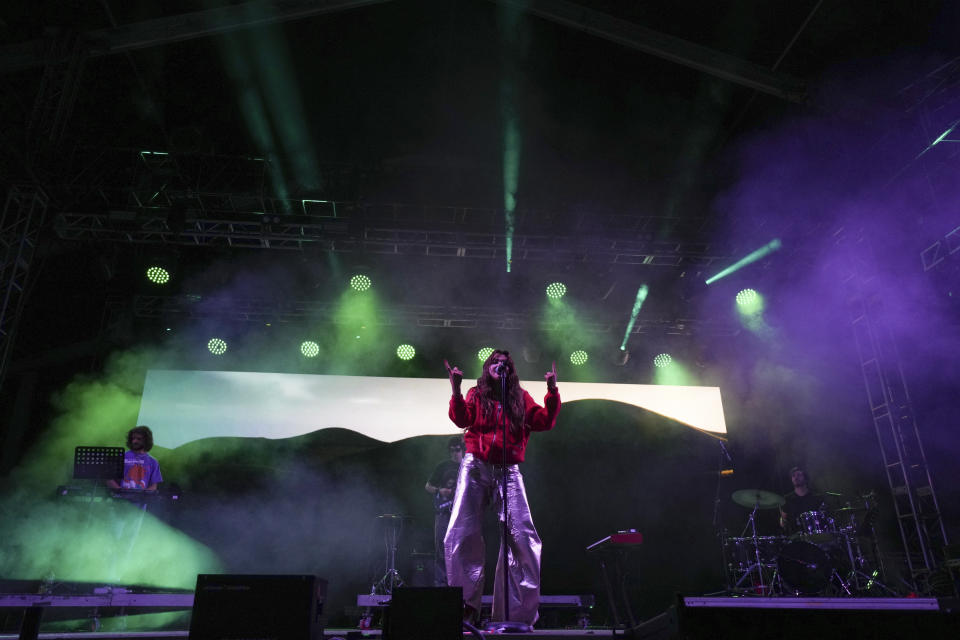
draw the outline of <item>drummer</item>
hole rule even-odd
[[[784,496],[784,503],[780,509],[780,526],[788,533],[795,533],[798,528],[797,522],[801,513],[821,510],[824,506],[824,495],[813,493],[809,487],[807,473],[801,468],[797,466],[790,469],[790,477],[794,490]]]

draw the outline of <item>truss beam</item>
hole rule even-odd
[[[170,16],[104,29],[88,31],[80,35],[80,39],[87,44],[87,52],[90,57],[109,55],[221,34],[237,30],[294,20],[382,3],[391,0],[264,0],[214,8],[180,15]],[[49,45],[47,40],[37,39],[0,48],[0,73],[35,68],[53,62],[63,62],[67,59],[51,60],[45,55]]]
[[[221,247],[304,251],[310,249],[349,253],[361,251],[383,255],[486,259],[502,259],[505,243],[503,233],[465,228],[454,223],[449,230],[428,230],[409,223],[388,226],[364,205],[353,204],[353,216],[348,218],[244,214],[206,214],[190,211],[174,221],[169,210],[113,211],[101,213],[64,212],[56,217],[53,227],[59,237],[66,240],[207,247]],[[562,237],[518,233],[514,235],[514,260],[574,262],[593,262],[656,267],[708,267],[730,259],[729,254],[702,242],[682,240],[667,241],[647,239],[652,233],[633,233],[634,237],[603,238],[573,235]],[[656,218],[639,216],[632,220],[633,226],[653,226]],[[453,218],[462,208],[450,207],[448,213]]]
[[[803,81],[718,51],[562,0],[493,0],[500,4],[511,5],[543,18],[654,56],[659,57],[782,99],[799,103],[805,102],[807,90]]]
[[[9,189],[0,221],[0,384],[2,384],[26,297],[30,270],[49,201],[42,190],[36,187],[23,187],[15,185]]]
[[[344,314],[338,303],[302,299],[296,300],[274,300],[262,298],[206,298],[194,295],[166,296],[138,295],[133,300],[133,315],[138,318],[152,318],[168,320],[204,320],[213,319],[228,322],[280,323],[323,322],[330,324],[354,321]],[[467,307],[432,305],[397,305],[390,313],[379,315],[376,321],[379,325],[449,329],[476,329],[557,331],[567,327],[564,323],[544,320],[526,313],[478,307]],[[631,334],[732,336],[740,332],[736,324],[678,318],[645,318],[636,322]],[[577,328],[593,333],[621,332],[622,324],[597,317],[578,318]],[[359,316],[356,321],[367,321]]]
[[[849,300],[849,314],[866,393],[890,489],[908,571],[917,588],[922,591],[930,591],[929,580],[941,564],[944,547],[949,543],[926,458],[894,335],[886,323],[881,295],[874,289],[870,274],[875,272],[875,260],[866,240],[861,238],[856,249],[868,257],[853,258],[849,273],[844,282]]]

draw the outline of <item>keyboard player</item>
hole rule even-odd
[[[149,454],[153,446],[153,437],[151,429],[147,426],[139,425],[130,430],[127,435],[127,450],[124,456],[124,469],[122,481],[109,480],[107,484],[111,489],[126,489],[150,491],[156,491],[159,484],[163,481],[158,460]]]

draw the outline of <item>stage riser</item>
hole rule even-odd
[[[700,607],[694,608],[683,607],[679,616],[679,637],[683,640],[710,640],[729,639],[743,640],[780,638],[825,640],[834,638],[848,640],[903,638],[918,640],[960,637],[960,616],[939,612],[905,611],[812,611],[792,609],[741,609]]]

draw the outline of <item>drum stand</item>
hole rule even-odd
[[[759,508],[759,502],[756,502],[750,514],[747,522],[741,535],[741,539],[749,528],[753,544],[753,561],[733,587],[734,591],[746,589],[758,595],[765,596],[772,596],[774,584],[778,582],[779,577],[776,569],[768,585],[765,581],[763,575],[765,566],[760,559],[760,549],[755,520],[756,513]],[[742,583],[750,577],[756,571],[757,582],[743,587]]]
[[[386,573],[373,585],[372,593],[390,595],[394,588],[403,586],[404,582],[396,568],[396,559],[399,543],[400,535],[405,517],[392,514],[384,514],[377,517],[384,524],[384,539],[386,550]]]
[[[881,582],[877,577],[880,573],[880,569],[875,569],[870,576],[860,570],[863,565],[865,558],[859,545],[853,536],[843,533],[848,558],[850,565],[850,570],[845,579],[840,581],[846,585],[852,585],[857,592],[864,592],[876,587],[885,592],[885,595],[897,595],[894,591]],[[849,596],[850,591],[844,587]]]

